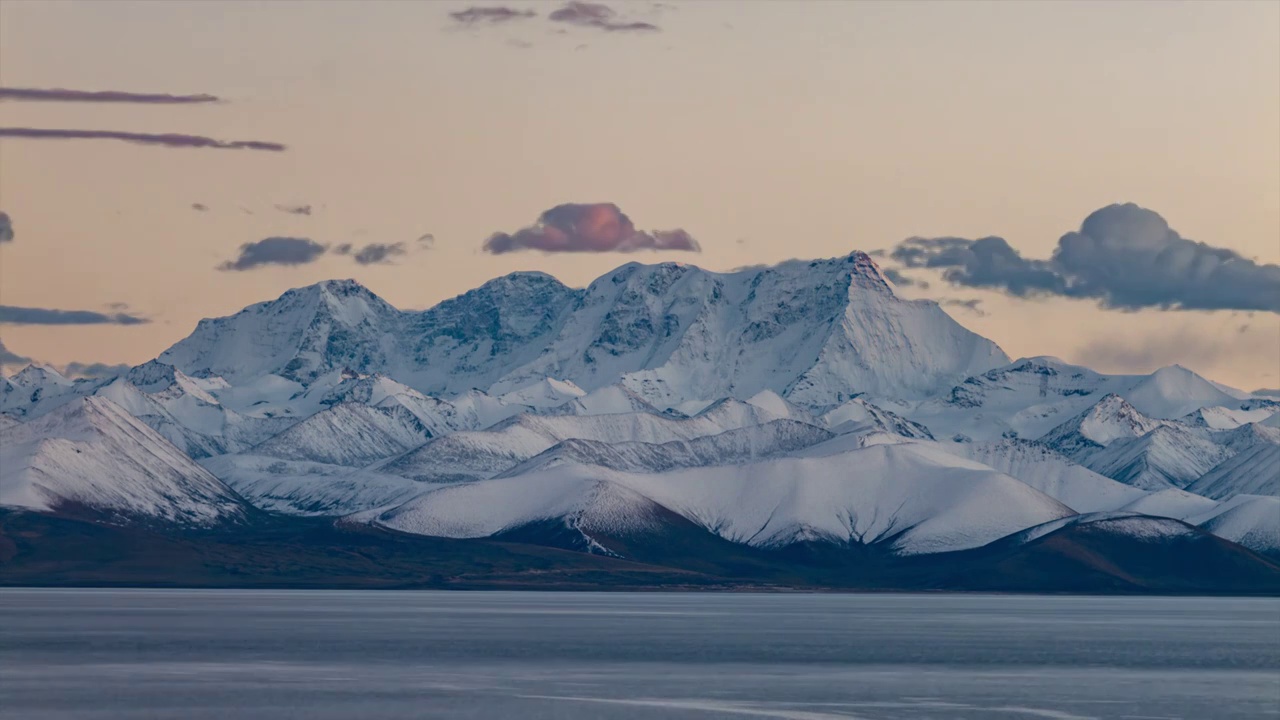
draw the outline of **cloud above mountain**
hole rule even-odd
[[[260,151],[281,152],[287,149],[283,144],[259,140],[224,141],[202,136],[173,133],[155,134],[105,130],[87,130],[13,127],[0,129],[0,137],[45,140],[113,140],[137,144],[174,148],[256,150]]]
[[[389,244],[379,243],[371,243],[358,248],[350,244],[343,244],[336,247],[333,251],[340,255],[350,256],[355,262],[362,265],[381,264],[393,264],[393,258],[401,257],[409,253],[404,242],[398,242]]]
[[[313,210],[311,204],[275,204],[273,208],[282,213],[295,215],[310,216]]]
[[[0,305],[0,324],[29,325],[95,325],[104,324],[135,325],[151,323],[151,319],[134,314],[122,312],[105,313],[86,310],[67,310]]]
[[[603,4],[569,0],[565,5],[549,14],[548,19],[554,22],[592,28],[608,32],[655,32],[661,29],[657,26],[648,22],[620,20],[616,11]]]
[[[15,234],[11,218],[7,213],[0,211],[0,243],[12,242],[15,238]]]
[[[269,237],[262,240],[243,244],[239,249],[239,255],[233,260],[226,261],[217,267],[220,271],[244,271],[268,265],[294,266],[306,264],[316,261],[328,250],[327,246],[307,238],[291,237]]]
[[[493,254],[530,250],[546,252],[635,252],[645,250],[667,250],[701,252],[701,247],[689,233],[682,229],[646,231],[637,230],[630,218],[614,203],[599,203],[577,204],[570,203],[556,206],[542,213],[536,223],[510,234],[501,232],[493,234],[483,244],[484,251]]]
[[[1256,310],[1280,313],[1280,265],[1258,263],[1231,251],[1181,237],[1159,214],[1132,204],[1115,204],[1089,214],[1079,230],[1063,235],[1049,260],[1025,258],[999,236],[974,240],[952,237],[907,239],[891,250],[890,257],[909,268],[936,268],[953,285],[996,290],[1018,297],[1051,296],[1092,299],[1107,309],[1134,310],[1153,308],[1172,310]]]
[[[91,378],[95,379],[116,377],[130,370],[132,366],[126,363],[118,364],[110,364],[98,362],[88,363],[74,361],[65,365],[61,370],[61,374],[69,378]]]
[[[297,266],[312,263],[329,253],[350,258],[359,265],[391,264],[414,251],[430,249],[434,238],[425,234],[411,247],[407,242],[383,243],[369,243],[363,246],[357,246],[351,243],[342,243],[332,247],[308,238],[292,237],[269,237],[262,240],[241,245],[237,257],[220,264],[217,269],[223,271],[245,271],[267,266]]]
[[[59,88],[28,88],[0,87],[0,101],[68,102],[93,103],[160,104],[200,104],[222,102],[217,96],[206,94],[177,95],[162,93],[140,93],[124,91],[90,91]]]

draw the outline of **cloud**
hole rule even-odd
[[[19,355],[11,351],[4,345],[2,340],[0,340],[0,367],[5,366],[25,366],[31,362],[31,358]]]
[[[207,205],[197,202],[190,205],[191,209],[200,212],[206,212],[210,209]]]
[[[178,95],[150,93],[138,93],[123,91],[88,91],[57,88],[12,88],[0,87],[0,100],[61,102],[116,103],[149,104],[196,104],[221,102],[220,98],[207,94]]]
[[[893,268],[882,268],[883,275],[895,285],[902,287],[919,287],[922,289],[927,289],[931,286],[927,281],[915,279],[905,275]]]
[[[83,325],[106,324],[134,325],[151,323],[150,319],[133,314],[119,312],[107,313],[85,310],[67,310],[23,307],[0,305],[0,324],[35,325]]]
[[[327,246],[306,238],[288,237],[269,237],[262,240],[241,245],[239,255],[236,259],[222,263],[216,268],[222,271],[244,271],[267,265],[278,265],[293,266],[307,264],[317,260],[328,250]]]
[[[393,264],[391,259],[406,255],[408,251],[403,242],[391,243],[393,244],[371,243],[359,249],[348,243],[337,246],[334,250],[336,254],[351,256],[354,261],[361,265],[380,264]]]
[[[433,247],[436,239],[432,233],[425,233],[417,238],[417,243],[425,247]]]
[[[6,213],[0,210],[0,243],[11,242],[15,240],[15,235],[11,217]]]
[[[273,207],[278,211],[288,214],[310,216],[312,213],[312,206],[309,204],[295,205],[277,204]]]
[[[278,152],[286,150],[286,146],[278,143],[252,140],[244,141],[222,141],[207,137],[172,133],[164,134],[139,133],[104,130],[86,130],[27,128],[0,128],[0,137],[65,140],[70,139],[107,139],[140,144],[179,148],[243,149]]]
[[[84,363],[72,361],[61,369],[61,374],[69,378],[90,378],[95,379],[116,377],[130,370],[132,366],[128,364],[108,364],[99,362],[91,363]]]
[[[599,29],[608,32],[653,32],[660,31],[659,27],[651,23],[638,21],[620,21],[616,19],[617,13],[607,6],[602,4],[570,0],[565,5],[549,14],[547,19],[556,22]]]
[[[1180,237],[1159,214],[1132,204],[1107,206],[1087,216],[1079,231],[1063,234],[1050,260],[1025,259],[1002,238],[988,237],[977,240],[958,238],[910,238],[893,249],[891,257],[908,267],[941,268],[944,278],[955,285],[999,290],[1018,297],[1051,296],[1093,299],[1106,308],[1132,311],[1149,308],[1172,310],[1253,310],[1280,313],[1280,265],[1262,265],[1233,251]]]
[[[946,307],[954,307],[961,308],[980,316],[986,316],[987,314],[980,306],[982,301],[979,299],[969,299],[943,298],[938,301],[941,306]]]
[[[518,230],[513,234],[495,233],[483,243],[483,251],[496,254],[526,250],[539,250],[545,252],[633,252],[643,250],[672,250],[701,252],[700,245],[683,229],[645,232],[637,230],[630,219],[614,203],[592,203],[588,204],[562,204],[545,211],[534,225]]]
[[[477,7],[473,6],[461,11],[450,12],[449,17],[456,21],[467,25],[488,24],[499,24],[511,21],[535,17],[536,13],[531,10],[517,10],[512,8],[500,6]]]

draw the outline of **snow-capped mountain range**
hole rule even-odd
[[[257,512],[332,517],[377,528],[449,538],[531,537],[529,528],[557,526],[554,543],[589,552],[627,556],[620,539],[662,535],[676,521],[742,547],[781,548],[801,543],[866,548],[892,556],[921,555],[1033,540],[1066,528],[1103,528],[1140,539],[1207,532],[1266,556],[1280,557],[1280,399],[1225,388],[1176,365],[1145,375],[1109,375],[1047,357],[1010,360],[997,345],[965,329],[933,302],[900,299],[869,255],[858,254],[719,274],[679,263],[625,265],[578,290],[538,272],[510,274],[422,312],[400,311],[352,280],[323,282],[197,325],[193,333],[150,361],[107,380],[69,380],[50,368],[32,366],[0,382],[0,504],[50,512],[92,512],[116,522],[155,522],[202,526],[246,522]]]

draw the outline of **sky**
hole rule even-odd
[[[1237,388],[1280,386],[1280,2],[611,2],[606,4],[425,2],[149,2],[5,0],[0,5],[0,354],[0,363],[29,357],[77,372],[150,359],[210,318],[323,279],[353,277],[400,308],[424,308],[514,270],[541,270],[579,287],[623,262],[683,260],[712,270],[874,250],[907,297],[937,299],[959,322],[999,343],[1011,357],[1051,355],[1109,372],[1143,372],[1176,362]]]

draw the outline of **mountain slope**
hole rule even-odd
[[[1263,495],[1280,496],[1280,445],[1262,443],[1247,449],[1227,459],[1213,468],[1187,487],[1187,491],[1212,499],[1225,500],[1237,495]]]
[[[401,454],[428,441],[433,435],[406,406],[395,404],[385,407],[376,407],[353,402],[344,402],[317,413],[282,432],[248,451],[252,455],[356,467]]]
[[[1143,491],[1096,473],[1033,441],[1021,440],[1003,440],[989,443],[943,443],[943,448],[1007,474],[1052,497],[1081,513],[1087,513],[1118,509],[1144,496]]]
[[[204,525],[244,519],[246,512],[243,502],[223,484],[145,424],[105,397],[80,398],[37,419],[7,429],[0,450],[0,504],[47,510],[82,507],[112,517],[153,520],[185,524]]]
[[[977,547],[1031,525],[1074,514],[1068,507],[1005,475],[919,444],[881,445],[821,458],[783,458],[730,467],[696,468],[656,474],[624,473],[597,467],[565,465],[552,470],[443,487],[378,516],[377,523],[403,531],[448,537],[488,537],[533,524],[575,517],[583,507],[593,507],[597,525],[608,531],[610,521],[628,533],[637,531],[626,508],[660,506],[732,542],[761,547],[782,547],[801,542],[874,545],[895,553],[916,554]],[[615,500],[604,511],[596,502],[604,486],[618,486],[604,495]]]

